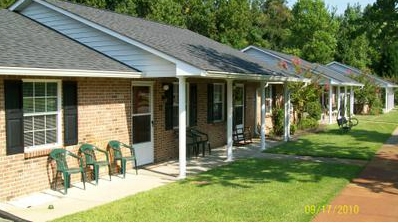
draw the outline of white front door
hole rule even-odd
[[[153,102],[152,83],[133,83],[132,90],[132,141],[136,152],[137,160],[138,165],[142,165],[154,162],[154,154],[153,131]]]

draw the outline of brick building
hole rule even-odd
[[[47,156],[53,148],[64,148],[78,154],[79,144],[86,142],[105,148],[109,140],[116,139],[135,146],[139,165],[179,158],[180,164],[180,176],[185,178],[186,152],[186,126],[195,127],[210,134],[211,147],[226,146],[226,152],[232,159],[232,129],[236,126],[253,126],[266,121],[257,119],[258,94],[261,99],[260,105],[265,107],[265,87],[267,83],[284,83],[288,81],[301,81],[301,79],[273,70],[243,53],[187,30],[98,9],[56,0],[20,0],[8,9],[0,11],[0,125],[0,200],[8,200],[14,197],[48,188],[53,184],[54,166]],[[81,180],[74,176],[72,183]],[[266,134],[263,127],[260,134]]]

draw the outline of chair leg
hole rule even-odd
[[[127,160],[123,159],[121,161],[121,166],[123,174],[123,178],[125,178],[126,172],[126,161]]]
[[[63,173],[64,181],[64,190],[65,194],[67,194],[67,190],[69,186],[70,182],[70,178],[69,180],[70,175],[67,173]]]
[[[57,188],[58,178],[58,176],[60,172],[57,171],[56,174],[55,179],[54,190],[58,189]]]
[[[97,185],[98,185],[99,173],[99,165],[93,165],[94,167],[94,173],[96,184]]]
[[[86,189],[85,185],[86,179],[86,175],[85,171],[82,171],[81,173],[83,182],[84,190]]]
[[[108,167],[108,171],[110,180],[111,182],[111,165],[109,163]]]
[[[134,159],[134,166],[136,173],[137,176],[138,174],[138,172],[137,161],[138,160]]]

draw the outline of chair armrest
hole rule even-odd
[[[124,143],[120,143],[121,145],[122,146],[128,148],[130,151],[131,155],[135,157],[136,155],[134,147],[130,145]]]
[[[95,146],[93,146],[94,150],[95,150],[104,154],[105,154],[106,160],[108,163],[109,161],[109,156],[108,152],[99,148]]]

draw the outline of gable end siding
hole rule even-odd
[[[148,77],[163,77],[167,76],[174,77],[176,73],[176,65],[141,49],[102,32],[50,9],[37,3],[32,3],[20,13],[69,37],[87,46],[112,58],[137,69],[143,72]]]

